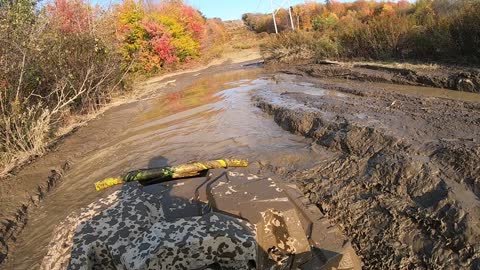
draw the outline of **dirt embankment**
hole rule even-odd
[[[320,80],[313,80],[318,88],[335,88],[330,94],[316,95],[287,91],[280,93],[268,89],[257,92],[253,99],[261,109],[274,117],[275,121],[286,130],[314,139],[319,146],[335,153],[332,158],[319,160],[316,166],[306,171],[289,173],[289,179],[300,184],[310,200],[318,204],[322,211],[341,226],[361,257],[366,269],[480,269],[480,143],[480,103],[387,92],[371,84],[366,88],[366,84],[350,82],[333,84]],[[326,77],[324,71],[333,70],[328,67],[315,68],[306,66],[294,68],[298,70],[315,70],[309,73]],[[282,81],[287,75],[275,75],[277,81]]]
[[[480,93],[480,69],[472,68],[455,67],[434,65],[385,64],[363,63],[349,63],[325,61],[320,64],[310,64],[281,69],[290,73],[305,74],[319,78],[341,78],[362,81],[392,83],[405,85],[428,86],[442,88],[461,91]]]

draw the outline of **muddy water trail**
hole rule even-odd
[[[237,157],[279,166],[288,167],[297,164],[308,164],[314,154],[310,140],[289,133],[283,130],[251,103],[251,91],[262,87],[272,81],[261,76],[262,69],[257,68],[223,72],[208,72],[204,75],[195,74],[190,76],[188,85],[179,91],[172,91],[159,97],[124,105],[110,110],[102,117],[92,122],[75,134],[61,147],[68,148],[71,155],[75,155],[76,151],[85,152],[84,148],[93,148],[74,162],[70,171],[65,175],[62,183],[46,198],[41,207],[34,212],[6,264],[6,269],[34,269],[38,268],[45,253],[53,230],[67,216],[112,191],[96,193],[92,184],[97,180],[138,168],[175,164],[191,161],[228,157]],[[180,78],[176,84],[185,83]]]
[[[301,93],[308,96],[349,100],[350,93],[323,89],[305,79],[292,76],[263,75],[264,70],[260,68],[237,68],[213,68],[197,73],[182,75],[170,80],[170,84],[152,81],[148,87],[158,88],[166,86],[156,92],[161,95],[117,107],[108,111],[101,117],[91,122],[64,141],[57,151],[49,154],[34,165],[27,168],[22,177],[31,178],[36,176],[36,168],[66,160],[70,160],[71,168],[63,178],[62,182],[30,217],[26,228],[10,253],[4,269],[37,269],[46,253],[53,229],[70,214],[81,209],[97,199],[108,195],[113,189],[98,193],[94,191],[93,183],[106,177],[118,175],[133,169],[177,164],[190,161],[229,157],[245,158],[253,161],[252,170],[268,167],[283,168],[289,171],[301,171],[315,166],[335,155],[302,136],[293,135],[279,127],[271,118],[252,103],[252,95],[255,90],[266,89],[272,93]],[[443,98],[457,98],[458,92],[448,91],[437,94]],[[422,92],[422,87],[410,90]],[[400,89],[387,89],[396,91]]]

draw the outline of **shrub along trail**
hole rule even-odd
[[[455,100],[455,96],[442,98],[437,88],[436,96],[387,91],[388,85],[371,83],[325,79],[280,74],[274,76],[279,87],[258,91],[253,98],[259,108],[273,116],[275,122],[288,131],[312,138],[321,149],[335,153],[329,158],[319,157],[317,165],[308,170],[286,173],[287,178],[300,184],[310,200],[318,204],[322,211],[341,226],[361,257],[366,269],[480,269],[480,263],[480,149],[480,96],[466,93],[460,100]],[[307,93],[296,91],[294,85],[305,85],[306,81],[312,83],[315,89]],[[327,76],[317,68],[310,74]],[[432,89],[415,87],[418,92],[422,90],[436,92]],[[290,73],[296,73],[302,68],[289,68]]]

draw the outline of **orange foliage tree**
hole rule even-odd
[[[206,21],[198,11],[180,1],[163,1],[158,4],[146,4],[141,1],[131,0],[126,0],[116,8],[117,20],[117,34],[118,38],[121,42],[121,50],[126,60],[133,63],[133,69],[149,72],[156,72],[178,63],[182,63],[197,58],[201,52],[201,43],[205,36],[206,30]]]

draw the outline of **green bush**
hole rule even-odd
[[[384,16],[378,16],[356,28],[351,36],[348,36],[351,40],[341,35],[341,39],[345,42],[344,46],[348,49],[350,56],[377,59],[386,59],[393,58],[401,55],[401,51],[407,38],[407,34],[411,29],[412,27],[407,17],[399,15],[386,15]]]
[[[444,59],[455,53],[455,45],[450,35],[449,30],[450,26],[449,22],[445,20],[436,21],[429,25],[415,25],[408,34],[407,40],[404,49],[408,58],[413,58],[431,60],[439,60]]]
[[[339,21],[338,17],[333,13],[328,13],[328,14],[321,16],[316,16],[316,17],[312,19],[312,25],[314,30],[323,32],[324,31],[330,30],[336,27]]]
[[[450,28],[450,31],[452,39],[459,51],[461,55],[474,57],[477,62],[480,61],[480,1],[476,0],[466,2],[457,13],[453,16]]]

